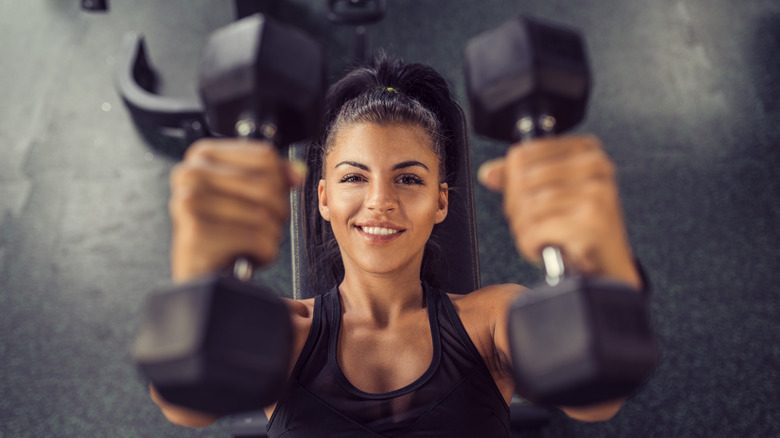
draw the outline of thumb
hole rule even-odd
[[[304,185],[308,171],[306,164],[302,161],[297,159],[291,159],[288,164],[288,176],[292,187],[296,188],[300,188]]]
[[[497,158],[484,162],[477,171],[477,178],[480,183],[487,188],[493,191],[499,192],[503,191],[505,180],[505,158]]]

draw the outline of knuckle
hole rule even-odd
[[[259,141],[256,145],[255,149],[258,153],[259,156],[268,158],[269,159],[278,159],[279,155],[276,148],[273,144],[266,141]]]
[[[584,186],[583,190],[587,200],[589,200],[598,208],[604,209],[616,203],[618,198],[617,187],[613,184],[606,182],[597,180],[588,185]]]
[[[516,167],[522,164],[526,151],[530,148],[526,145],[521,145],[517,144],[509,148],[506,155],[506,164],[512,167]]]
[[[184,161],[190,161],[196,158],[207,158],[215,148],[215,141],[212,139],[200,139],[188,147],[184,155]]]
[[[261,232],[268,233],[279,222],[275,214],[266,207],[264,206],[258,206],[256,210],[252,216],[254,221],[252,226]]]
[[[584,134],[579,136],[582,147],[589,150],[602,150],[603,148],[602,144],[599,138],[592,134]]]
[[[596,223],[603,214],[604,208],[603,202],[600,197],[591,197],[588,202],[584,202],[580,203],[578,216],[582,219],[584,224]]]
[[[592,149],[585,152],[585,153],[588,158],[590,163],[604,170],[614,168],[614,164],[610,157],[601,149]]]
[[[177,224],[182,224],[193,223],[195,218],[197,217],[197,212],[192,202],[188,200],[184,199],[180,199],[172,204],[172,217]]]
[[[274,167],[268,172],[267,177],[267,184],[270,190],[272,190],[277,197],[283,198],[287,196],[288,187],[285,175],[282,170],[278,167]]]
[[[614,163],[609,158],[607,155],[600,151],[591,151],[582,157],[580,165],[580,174],[587,179],[612,180],[615,178],[616,171]]]
[[[263,206],[268,212],[269,217],[275,219],[276,221],[285,222],[290,215],[290,207],[288,199],[283,190],[274,190],[271,194],[267,194],[268,198],[263,198]]]
[[[289,212],[289,208],[283,200],[273,198],[271,199],[261,199],[252,206],[259,224],[260,222],[283,223],[287,219]]]
[[[247,160],[250,160],[250,164],[254,167],[266,168],[267,167],[275,166],[279,159],[279,155],[274,146],[266,142],[255,142],[252,144],[247,146]]]
[[[177,223],[195,223],[202,215],[202,209],[201,200],[197,197],[188,192],[179,191],[181,192],[173,194],[169,201],[169,212],[172,219]]]
[[[180,187],[191,186],[195,185],[199,181],[206,177],[205,171],[201,167],[182,163],[180,163],[173,168],[170,175],[170,184],[173,189]]]

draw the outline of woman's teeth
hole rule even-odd
[[[376,235],[387,235],[394,234],[399,232],[399,230],[385,228],[377,227],[361,227],[362,231],[369,234]]]

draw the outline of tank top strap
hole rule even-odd
[[[471,357],[474,363],[489,382],[487,386],[491,388],[493,393],[499,398],[500,404],[505,410],[508,416],[509,408],[491,373],[489,368],[476,347],[464,326],[449,296],[444,291],[437,291],[440,297],[440,301],[444,316],[441,320],[446,320],[449,327],[454,330],[460,341],[461,348],[464,348]]]
[[[478,350],[472,341],[461,321],[459,316],[452,302],[445,292],[439,291],[439,295],[443,295],[440,300],[443,312],[447,318],[446,319],[450,326],[457,334],[462,344],[472,356],[477,361],[475,362],[485,364]]]
[[[440,306],[441,296],[442,292],[437,289],[430,286],[426,283],[422,283],[427,308],[432,321],[437,321]]]
[[[287,421],[285,419],[279,420],[278,417],[285,417],[289,416],[289,410],[287,406],[296,388],[296,383],[309,362],[321,336],[323,316],[323,302],[322,295],[316,295],[312,315],[312,322],[307,339],[296,361],[285,388],[284,393],[278,402],[276,407],[272,415],[268,420],[266,429],[271,430],[275,423]]]
[[[317,346],[323,337],[323,330],[327,330],[326,311],[325,307],[329,295],[332,295],[336,289],[335,287],[327,293],[315,296],[314,301],[314,305],[312,313],[312,321],[309,333],[306,341],[297,359],[290,376],[290,380],[295,380],[300,376],[308,362],[310,362]]]

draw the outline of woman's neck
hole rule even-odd
[[[418,311],[425,306],[422,287],[418,270],[412,275],[395,275],[389,276],[364,273],[351,275],[348,269],[339,288],[344,313],[360,319],[367,318],[379,323],[388,323],[402,315],[414,311]]]

